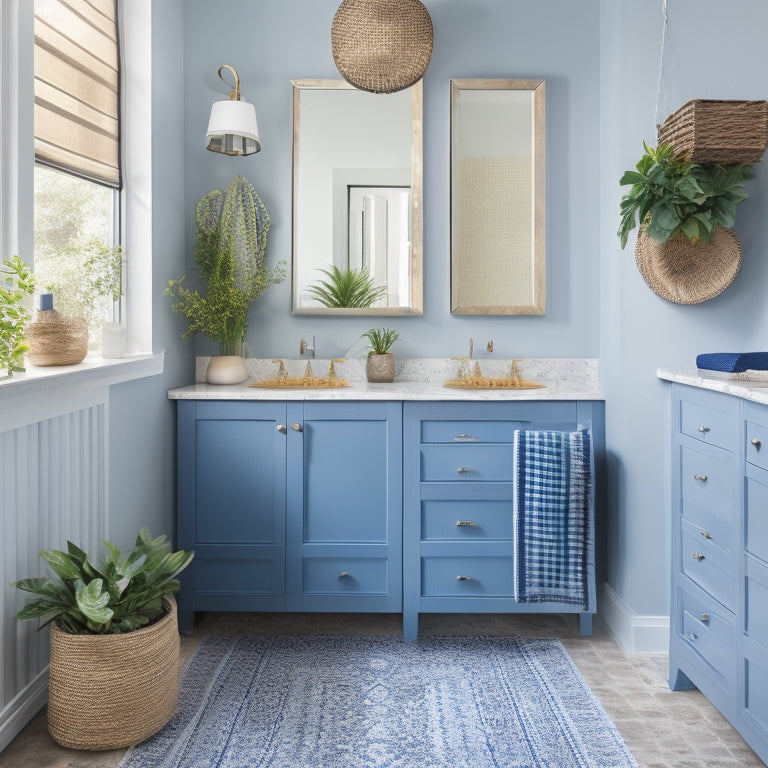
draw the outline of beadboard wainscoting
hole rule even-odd
[[[163,355],[156,355],[105,366],[74,366],[43,373],[39,378],[19,376],[0,385],[0,576],[2,583],[0,594],[0,752],[47,701],[48,654],[48,630],[38,632],[36,621],[18,622],[14,615],[24,605],[25,595],[9,584],[20,578],[45,574],[47,570],[39,555],[40,549],[65,548],[68,538],[89,551],[101,551],[103,539],[108,538],[108,403],[111,384],[162,372]]]

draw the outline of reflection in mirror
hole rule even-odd
[[[294,80],[293,211],[293,314],[366,314],[379,315],[422,314],[422,82],[406,90],[384,95],[357,90],[342,80]],[[328,296],[352,293],[358,299],[336,301]]]
[[[451,312],[456,314],[516,315],[544,314],[546,285],[545,200],[545,88],[543,80],[451,80]]]

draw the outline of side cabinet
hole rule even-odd
[[[191,567],[181,574],[182,586],[178,601],[181,628],[191,630],[195,611],[400,611],[402,607],[402,420],[400,403],[266,402],[178,400],[178,508],[177,535],[179,548],[196,550]]]
[[[514,594],[515,571],[514,557],[516,534],[513,521],[514,461],[513,442],[515,430],[561,430],[590,429],[595,457],[603,454],[602,402],[506,402],[484,403],[410,402],[404,404],[404,634],[407,639],[417,638],[419,613],[579,612],[582,632],[591,634],[591,619],[596,609],[594,549],[595,469],[592,465],[585,573],[587,598],[586,605],[577,606],[551,601],[518,603]]]
[[[671,432],[672,582],[670,632],[670,688],[677,690],[698,687],[742,735],[763,760],[768,760],[768,408],[728,394],[677,384],[671,390]]]

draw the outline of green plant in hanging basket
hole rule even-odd
[[[678,234],[682,234],[693,243],[700,241],[709,243],[717,227],[733,228],[735,221],[736,205],[747,197],[743,182],[753,177],[749,164],[702,164],[689,162],[676,155],[672,146],[663,145],[653,148],[643,141],[645,153],[636,166],[636,170],[626,171],[619,181],[620,185],[632,185],[629,193],[623,196],[620,204],[621,220],[618,232],[623,250],[627,242],[629,234],[639,223],[648,236],[661,243]]]
[[[201,199],[197,206],[195,216],[197,239],[194,256],[199,269],[199,278],[207,284],[206,296],[183,285],[184,278],[169,282],[165,292],[175,299],[172,309],[187,319],[189,326],[183,337],[188,338],[200,333],[221,344],[223,350],[234,349],[246,339],[248,306],[270,286],[285,280],[285,262],[281,261],[271,270],[266,267],[265,260],[270,219],[264,204],[249,181],[239,174],[226,191],[215,190]]]

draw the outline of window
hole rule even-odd
[[[119,81],[120,77],[116,0],[34,0],[34,98],[35,167],[34,178],[34,269],[39,293],[53,292],[55,308],[67,314],[86,316],[89,326],[89,350],[100,350],[102,323],[119,320],[123,265],[119,223],[121,174],[120,159]]]

